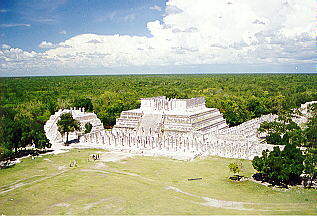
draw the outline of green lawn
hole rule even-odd
[[[87,162],[88,155],[101,150],[81,149],[58,155],[48,155],[32,160],[28,158],[14,167],[0,171],[0,214],[134,214],[246,214],[250,215],[257,214],[316,214],[317,190],[296,188],[278,191],[253,182],[233,182],[228,179],[229,173],[227,165],[234,160],[215,157],[210,157],[187,162],[165,158],[153,157],[137,157],[125,159],[119,162]],[[250,161],[242,160],[243,166],[242,175],[249,176],[254,172]],[[79,167],[73,168],[69,167],[69,160],[76,160]],[[186,179],[202,176],[203,180],[191,181]],[[232,201],[232,203],[221,201]]]

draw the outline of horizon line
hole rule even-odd
[[[256,75],[265,74],[317,74],[316,70],[315,72],[311,71],[313,72],[206,72],[194,73],[190,72],[186,73],[171,73],[167,72],[159,73],[128,73],[98,74],[99,73],[93,74],[67,74],[47,75],[24,75],[18,76],[20,75],[8,76],[1,76],[0,74],[0,78],[17,78],[38,77],[62,77],[83,76],[140,76],[144,75],[148,76],[155,75],[228,75],[233,74],[231,75],[242,74],[258,74]]]

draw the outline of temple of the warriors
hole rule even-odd
[[[207,108],[205,105],[205,100],[203,97],[187,99],[169,99],[164,96],[159,97],[147,98],[141,98],[141,107],[138,109],[123,111],[118,119],[114,128],[115,131],[119,130],[128,131],[135,131],[139,134],[146,134],[148,135],[156,133],[186,133],[195,131],[205,133],[222,130],[229,127],[219,110],[215,108]]]
[[[184,158],[188,159],[203,155],[212,155],[230,158],[253,159],[254,156],[261,155],[262,151],[267,149],[272,150],[274,145],[262,143],[257,130],[262,122],[275,120],[277,116],[270,114],[246,122],[240,125],[229,128],[222,114],[215,108],[207,108],[203,97],[187,99],[169,99],[161,95],[160,97],[142,98],[140,108],[132,110],[124,111],[121,114],[112,130],[105,131],[101,122],[94,113],[85,112],[82,108],[66,110],[60,110],[53,115],[45,126],[46,135],[56,147],[61,147],[63,142],[62,137],[58,132],[56,124],[61,114],[65,112],[71,112],[73,117],[81,122],[82,128],[85,123],[90,122],[93,126],[92,132],[84,134],[83,132],[73,134],[79,141],[76,146],[97,148],[101,148],[113,151],[122,151],[146,155],[168,156],[181,159]]]

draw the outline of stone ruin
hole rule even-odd
[[[306,104],[301,104],[301,107],[297,110],[302,114],[300,115],[294,115],[296,116],[292,119],[298,124],[301,125],[307,123],[308,119],[309,118],[311,117],[311,113],[309,112],[308,107],[313,104],[317,103],[317,101],[311,101],[309,102],[304,103]]]
[[[187,99],[171,99],[161,96],[162,97],[145,98],[141,99],[141,107],[138,109],[123,111],[117,120],[116,124],[111,131],[96,130],[84,135],[80,137],[80,143],[86,146],[100,147],[105,149],[117,151],[124,151],[146,155],[168,156],[176,158],[194,158],[201,155],[212,155],[230,158],[247,159],[252,159],[256,156],[261,155],[262,151],[266,149],[272,150],[274,145],[262,143],[257,131],[263,121],[274,121],[277,116],[270,114],[249,121],[235,127],[229,128],[219,110],[215,108],[207,108],[203,97]]]
[[[76,146],[99,148],[117,151],[123,151],[145,155],[166,156],[181,159],[187,159],[194,158],[201,155],[212,155],[230,158],[245,159],[251,159],[262,154],[262,151],[267,149],[272,150],[276,145],[266,144],[261,136],[257,131],[262,122],[276,120],[277,115],[269,114],[251,120],[234,127],[228,127],[225,120],[217,108],[207,108],[203,97],[187,99],[169,99],[163,96],[158,97],[146,98],[141,98],[141,107],[138,109],[123,111],[112,130],[106,132],[101,122],[94,113],[85,112],[84,108],[60,110],[50,117],[44,127],[47,137],[55,147],[55,149],[62,147],[63,138],[57,129],[57,122],[61,114],[67,112],[72,113],[73,117],[81,123],[82,130],[88,121],[93,125],[91,132],[86,134],[80,132],[70,134],[70,139],[80,139]],[[295,121],[301,123],[306,122],[309,115],[307,111],[307,106],[317,101],[304,103],[300,109],[303,115],[295,117]]]
[[[44,128],[47,137],[53,145],[57,143],[59,143],[63,142],[63,138],[62,136],[58,131],[57,127],[57,123],[60,118],[60,115],[64,113],[71,113],[74,119],[79,121],[80,123],[81,131],[84,131],[85,127],[85,124],[89,122],[90,123],[92,124],[92,128],[91,133],[99,132],[100,131],[104,130],[103,124],[102,123],[95,113],[87,112],[85,112],[85,108],[71,108],[69,109],[59,110],[53,115],[51,115],[49,120],[45,123]],[[83,136],[83,132],[74,132],[69,134],[69,139],[71,140],[78,139],[82,134]]]
[[[203,97],[188,99],[168,99],[162,95],[161,97],[145,98],[141,98],[141,107],[137,109],[125,111],[122,112],[120,118],[118,118],[113,130],[120,132],[124,131],[129,133],[136,132],[140,135],[169,134],[182,134],[196,131],[197,132],[205,133],[222,130],[228,127],[222,115],[218,109],[205,107],[205,100]]]

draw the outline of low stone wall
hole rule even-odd
[[[246,138],[252,138],[250,137],[256,138],[258,133],[258,131],[257,131],[261,124],[262,123],[266,121],[273,121],[279,116],[272,114],[267,114],[269,115],[264,115],[258,118],[253,119],[243,123],[237,126],[224,129],[225,130],[221,130],[217,133],[222,134],[230,134],[241,135],[245,137]]]

